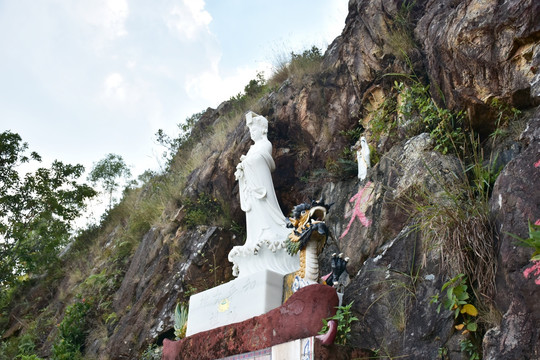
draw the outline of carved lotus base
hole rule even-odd
[[[265,270],[269,270],[279,274],[284,275],[297,271],[300,266],[300,262],[299,255],[292,256],[288,254],[282,241],[262,241],[255,246],[235,246],[229,253],[228,258],[233,264],[233,275],[240,277],[248,276]]]

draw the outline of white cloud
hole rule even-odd
[[[209,33],[208,26],[212,20],[212,16],[205,10],[205,4],[204,0],[183,0],[182,5],[176,5],[171,9],[169,14],[166,16],[165,21],[169,29],[177,33],[181,39],[191,41],[197,38],[202,33]]]
[[[251,79],[255,79],[257,72],[262,71],[268,74],[272,64],[264,63],[260,63],[255,67],[242,67],[236,68],[234,72],[228,75],[223,77],[218,70],[218,66],[213,66],[211,70],[206,71],[196,76],[188,77],[185,84],[185,88],[187,93],[190,98],[204,101],[209,103],[209,105],[215,107],[232,96],[242,92]]]
[[[104,84],[104,92],[106,97],[111,98],[122,101],[126,99],[126,85],[123,78],[121,74],[117,73],[113,73],[108,75],[105,79]]]
[[[129,6],[127,0],[98,0],[96,1],[85,1],[74,3],[69,2],[65,4],[66,7],[71,8],[74,13],[75,18],[79,18],[83,27],[82,29],[95,49],[101,50],[111,42],[128,35],[126,24],[129,14]]]

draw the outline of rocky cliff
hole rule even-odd
[[[540,358],[540,288],[532,270],[532,248],[519,246],[515,237],[528,238],[528,223],[540,220],[540,74],[540,3],[533,0],[431,0],[427,1],[351,0],[343,33],[327,49],[317,72],[293,74],[264,93],[248,107],[267,117],[276,166],[274,185],[284,213],[310,197],[323,197],[334,204],[327,219],[332,235],[319,261],[324,270],[328,270],[329,253],[342,252],[349,257],[350,284],[345,288],[345,300],[360,320],[354,324],[348,345],[369,350],[381,358],[448,359],[474,358],[476,353],[486,359],[531,359]],[[243,214],[240,209],[234,171],[239,158],[251,145],[244,118],[232,100],[205,112],[191,130],[192,142],[180,148],[169,173],[153,179],[137,192],[127,212],[125,203],[112,211],[99,229],[90,230],[65,261],[68,271],[31,284],[18,298],[5,325],[3,340],[8,341],[32,329],[37,333],[37,346],[46,357],[68,305],[77,301],[76,294],[93,297],[84,352],[86,358],[111,359],[136,359],[150,344],[160,344],[165,337],[174,338],[174,307],[193,293],[232,279],[227,252],[242,241]],[[372,149],[372,166],[365,181],[357,180],[350,148],[363,133]],[[447,308],[447,293],[465,287],[468,299]],[[480,311],[476,316],[460,310],[467,304]],[[91,254],[83,264],[72,261],[80,253]],[[156,220],[144,220],[147,212],[159,213]],[[171,198],[154,196],[167,187]],[[135,212],[143,225],[133,230]]]

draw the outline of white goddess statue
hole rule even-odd
[[[244,246],[235,246],[229,254],[229,260],[234,263],[233,271],[234,275],[244,276],[266,269],[285,274],[295,271],[298,267],[298,259],[287,254],[284,247],[284,242],[291,230],[286,227],[287,221],[280,208],[274,189],[271,173],[276,167],[272,156],[272,145],[267,138],[268,122],[266,118],[250,111],[246,115],[246,123],[250,131],[251,138],[254,142],[246,155],[242,155],[235,174],[236,179],[239,183],[239,189],[241,209],[246,213],[247,238]]]

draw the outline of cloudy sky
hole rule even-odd
[[[192,114],[216,105],[242,90],[258,71],[266,70],[291,51],[301,52],[315,44],[323,49],[343,30],[348,0],[93,0],[0,0],[0,129],[19,133],[26,142],[48,162],[57,159],[67,163],[82,163],[88,170],[108,153],[120,154],[132,168],[135,176],[147,169],[159,169],[158,158],[162,150],[155,142],[155,133],[161,128],[173,136],[177,125]]]

